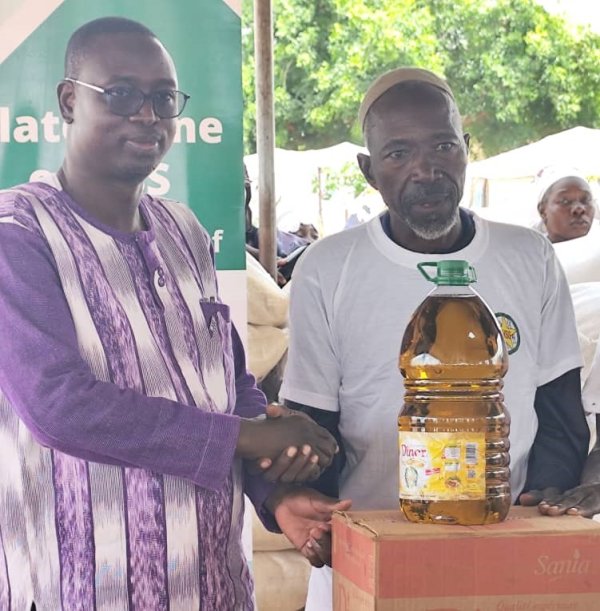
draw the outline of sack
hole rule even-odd
[[[248,322],[255,325],[263,325],[282,328],[288,325],[289,295],[287,291],[283,291],[255,258],[246,252],[247,280]]]
[[[260,326],[249,324],[247,328],[248,330],[248,370],[260,381],[271,371],[284,355],[288,346],[288,334],[287,330],[268,326]]]

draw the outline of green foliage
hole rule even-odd
[[[440,54],[447,58],[445,74],[456,95],[467,128],[488,155],[532,141],[549,134],[579,125],[592,126],[600,125],[600,37],[582,29],[571,29],[561,17],[550,15],[534,0],[498,0],[494,2],[430,0],[425,3],[435,16]]]
[[[355,199],[367,189],[368,184],[358,166],[355,162],[345,162],[339,169],[323,168],[320,174],[314,177],[312,184],[313,193],[320,193],[322,200],[330,200],[337,193],[343,192]]]
[[[299,149],[322,147],[345,140],[361,141],[361,137],[355,126],[356,116],[362,95],[370,82],[382,71],[404,64],[423,64],[437,70],[444,69],[435,49],[435,37],[431,27],[433,20],[427,8],[418,8],[416,2],[404,0],[273,0],[274,22],[276,142],[278,146]],[[255,131],[254,56],[252,24],[253,11],[252,2],[244,3],[244,92],[247,105],[245,116],[245,139],[248,150],[254,150]]]
[[[475,150],[487,155],[511,148],[575,125],[600,126],[600,37],[587,30],[570,28],[560,17],[550,15],[533,0],[273,0],[275,23],[275,90],[277,145],[299,149],[327,146],[345,140],[361,143],[355,119],[362,95],[370,82],[384,71],[400,65],[417,65],[431,69],[445,76],[453,88],[467,128],[475,139]],[[243,83],[246,102],[245,135],[247,150],[254,151],[255,123],[252,3],[247,0],[244,4],[244,66]]]

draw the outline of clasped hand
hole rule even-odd
[[[281,486],[267,502],[267,507],[272,511],[281,530],[298,550],[308,559],[313,566],[320,567],[326,564],[331,565],[331,519],[334,511],[347,511],[351,506],[351,501],[333,499],[311,489],[296,487],[285,487]]]
[[[276,404],[267,405],[267,419],[259,421],[243,421],[238,444],[238,454],[250,462],[248,468],[251,473],[262,473],[264,478],[272,482],[294,483],[315,480],[331,462],[338,449],[336,441],[328,431],[317,424],[307,415]]]

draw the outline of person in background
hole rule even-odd
[[[578,169],[553,166],[548,166],[539,173],[536,182],[538,194],[537,210],[541,219],[532,227],[547,236],[552,243],[562,242],[582,237],[588,234],[592,226],[595,214],[595,206],[591,188],[585,176]]]
[[[298,228],[294,231],[292,233],[307,240],[308,242],[313,243],[319,238],[319,234],[317,228],[311,223],[306,223],[300,222]]]
[[[555,253],[571,286],[600,281],[600,224],[596,217],[598,210],[590,184],[579,170],[566,166],[548,166],[540,172],[533,186],[536,192],[537,209],[540,216],[532,227],[546,236],[553,244]]]
[[[360,209],[349,216],[345,224],[344,229],[350,229],[359,225],[363,223],[372,218],[370,207],[366,205],[362,205]]]
[[[174,62],[155,34],[138,22],[111,16],[82,25],[67,44],[64,79],[57,85],[61,116],[70,127],[65,159],[50,183],[29,183],[0,192],[0,610],[23,611],[35,603],[38,611],[105,609],[158,610],[174,609],[249,610],[254,608],[251,576],[240,544],[245,492],[268,527],[282,530],[310,561],[321,563],[308,541],[311,527],[328,529],[332,510],[350,506],[303,488],[269,484],[265,478],[302,482],[331,461],[337,446],[330,433],[305,418],[279,416],[264,419],[265,399],[246,370],[244,351],[226,305],[220,301],[210,237],[185,205],[143,194],[143,184],[173,143],[176,117],[181,114],[189,96],[179,90]],[[270,462],[263,475],[251,476],[247,470],[261,460]],[[296,450],[306,446],[318,456],[318,463]],[[290,461],[283,472],[276,471],[282,455]]]
[[[536,506],[579,484],[589,445],[589,433],[582,406],[579,372],[581,360],[571,300],[566,280],[548,240],[530,229],[490,222],[459,206],[464,186],[469,137],[464,131],[452,90],[445,81],[427,70],[402,67],[379,77],[368,89],[358,114],[369,154],[358,154],[358,162],[367,182],[379,192],[388,210],[365,224],[325,238],[314,244],[298,264],[291,289],[289,354],[281,395],[291,406],[307,413],[333,432],[341,451],[315,486],[351,498],[355,509],[398,509],[397,415],[402,403],[403,385],[397,366],[401,338],[413,312],[431,289],[416,269],[418,262],[461,258],[473,264],[478,273],[477,290],[498,316],[509,351],[509,369],[504,381],[505,402],[511,415],[510,449],[513,502]],[[331,568],[326,567],[312,570],[306,611],[325,611],[332,606]],[[330,537],[317,531],[311,543],[325,563],[330,559]],[[600,511],[600,501],[589,511]]]
[[[595,337],[596,351],[593,357],[585,355],[592,365],[584,368],[582,397],[585,411],[590,415],[590,426],[596,435],[596,441],[589,455],[582,476],[581,485],[569,490],[550,501],[543,501],[539,506],[541,512],[548,515],[582,515],[589,518],[595,514],[600,503],[600,440],[597,435],[600,430],[600,345],[597,340],[600,309],[589,298],[597,299],[600,283],[596,282],[572,283],[571,289],[582,349],[586,352],[589,334]],[[541,219],[532,227],[547,236],[550,241],[557,246],[557,256],[570,275],[582,273],[581,256],[577,261],[579,268],[573,272],[571,259],[574,252],[569,246],[563,247],[564,242],[588,236],[595,223],[596,206],[590,185],[586,177],[576,168],[561,166],[548,166],[539,172],[535,185],[538,192],[537,209]],[[591,325],[594,329],[591,334],[583,331]],[[589,253],[591,249],[583,244],[579,247]],[[593,320],[586,320],[592,314]]]

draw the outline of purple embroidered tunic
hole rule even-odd
[[[39,182],[0,192],[0,610],[26,611],[34,599],[39,611],[74,610],[211,610],[253,609],[252,585],[241,547],[243,491],[250,496],[260,513],[270,486],[244,474],[234,453],[239,431],[239,417],[254,417],[264,412],[265,399],[246,370],[241,342],[229,319],[229,308],[219,301],[209,237],[189,210],[177,203],[144,196],[139,206],[148,230],[127,234],[110,229],[92,218],[63,192]]]

